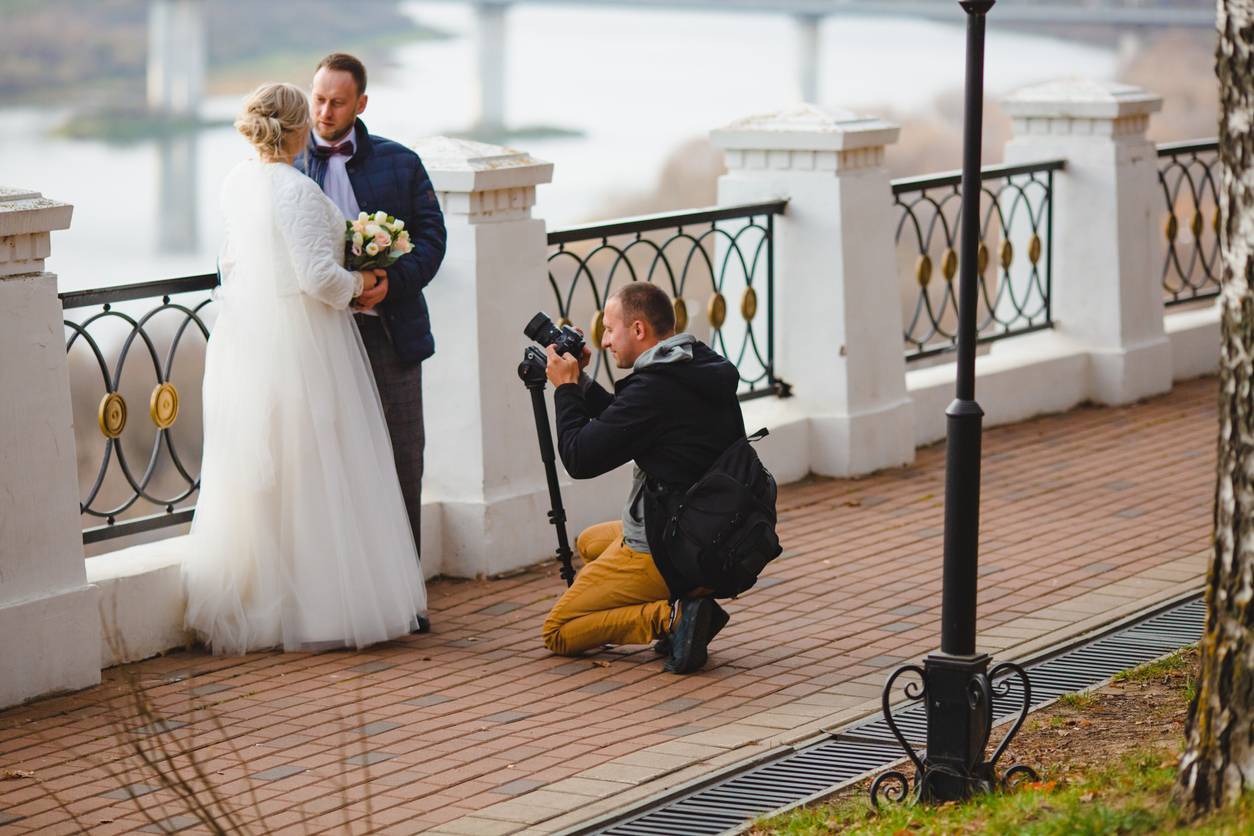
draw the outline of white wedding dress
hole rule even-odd
[[[207,350],[203,389],[204,443],[201,490],[182,565],[187,600],[186,623],[217,653],[235,654],[278,646],[288,650],[364,646],[412,632],[427,608],[425,590],[395,468],[389,437],[371,368],[348,306],[358,277],[343,268],[344,217],[313,181],[288,165],[247,161],[233,169],[221,188],[227,233],[221,264],[220,310]]]

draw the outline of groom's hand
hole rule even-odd
[[[386,271],[381,269],[373,270],[377,280],[374,286],[362,292],[353,303],[358,310],[370,311],[386,297],[388,290],[388,279]]]

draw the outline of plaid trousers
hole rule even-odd
[[[420,527],[424,436],[421,364],[409,365],[399,360],[381,318],[357,314],[355,318],[374,373],[391,441],[399,481],[416,547],[421,555]]]

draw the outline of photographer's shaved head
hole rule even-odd
[[[638,320],[647,323],[654,336],[658,339],[665,339],[674,333],[676,322],[673,306],[667,294],[660,288],[648,282],[633,282],[624,286],[614,293],[612,297],[617,299],[622,308],[622,317],[626,325]]]

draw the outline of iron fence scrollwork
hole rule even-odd
[[[641,217],[551,231],[548,235],[548,277],[561,323],[583,326],[595,354],[589,375],[610,386],[616,376],[606,352],[600,349],[605,301],[621,283],[644,280],[661,286],[673,300],[678,330],[692,332],[736,365],[741,380],[740,399],[789,394],[789,386],[776,374],[774,346],[774,218],[785,210],[786,200],[766,203],[705,209]]]
[[[1161,278],[1164,292],[1164,304],[1170,306],[1217,297],[1220,288],[1219,233],[1220,220],[1218,195],[1219,161],[1217,140],[1205,140],[1158,145],[1158,179],[1164,197],[1166,213],[1162,228],[1166,246]]]
[[[82,449],[87,435],[79,433],[80,474],[87,476],[79,512],[101,524],[84,528],[82,541],[87,544],[190,521],[194,509],[187,504],[199,491],[199,449],[193,455],[175,441],[181,418],[188,424],[186,399],[200,397],[200,374],[180,391],[174,379],[176,362],[187,353],[188,335],[199,335],[200,349],[189,362],[203,361],[203,348],[210,331],[205,310],[214,302],[209,293],[220,282],[216,273],[132,285],[63,293],[60,297],[65,311],[87,311],[85,318],[65,318],[66,349],[71,361],[71,395],[77,412],[91,407],[102,383],[104,392],[95,408],[95,421],[104,442],[97,461],[93,451]],[[82,388],[77,372],[84,367],[92,367],[99,376],[98,384]],[[200,446],[200,432],[189,431],[191,446]],[[127,364],[134,353],[149,361]],[[131,371],[138,364],[143,371]]]
[[[1050,302],[1053,174],[1065,166],[1062,160],[1028,164],[988,166],[981,169],[981,196],[979,224],[977,342],[989,342],[1053,327]],[[904,313],[903,335],[908,362],[954,350],[957,338],[957,237],[960,226],[960,173],[955,173],[892,180],[892,194],[898,214],[895,237]]]

